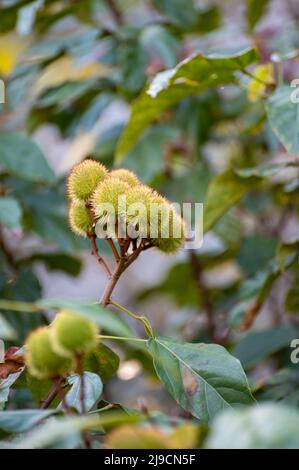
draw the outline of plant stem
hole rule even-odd
[[[109,304],[111,295],[121,275],[125,269],[125,266],[126,258],[122,257],[117,264],[115,269],[104,291],[102,298],[100,302],[103,306],[105,306]]]
[[[119,253],[118,252],[115,246],[114,241],[110,238],[107,239],[107,240],[110,246],[116,261],[119,261],[120,259]]]
[[[153,336],[153,333],[152,328],[149,321],[146,317],[137,315],[132,312],[126,308],[116,302],[111,299],[110,300],[109,304],[113,305],[126,313],[135,319],[142,322],[143,325],[145,330],[146,334],[151,337]]]
[[[146,339],[125,337],[112,336],[102,335],[97,335],[98,339],[103,340],[115,340],[128,341],[143,342],[147,342],[147,340]]]
[[[101,264],[105,271],[109,279],[110,277],[111,279],[112,274],[109,267],[106,262],[99,254],[99,253],[96,240],[96,235],[94,234],[92,234],[88,236],[91,242],[92,252],[92,253],[96,258],[100,264]]]
[[[123,17],[122,12],[118,6],[115,0],[105,0],[108,7],[117,25],[121,26],[123,23]]]
[[[65,378],[61,377],[57,379],[56,379],[45,398],[43,398],[40,404],[40,409],[47,409],[58,394],[59,393],[64,380],[64,379]]]

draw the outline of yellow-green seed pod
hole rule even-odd
[[[128,184],[118,178],[108,177],[107,179],[98,185],[91,199],[91,206],[96,219],[98,220],[96,232],[98,233],[102,227],[108,226],[107,232],[107,236],[112,237],[116,236],[115,233],[115,229],[119,216],[125,216],[125,199],[124,197],[129,188]]]
[[[26,364],[31,375],[40,379],[53,379],[59,376],[64,376],[73,369],[73,361],[69,358],[62,357],[54,351],[50,339],[50,328],[42,327],[31,333],[27,340],[25,345],[26,349]]]
[[[262,99],[265,93],[266,87],[274,84],[273,71],[273,65],[269,63],[265,64],[261,64],[255,67],[252,73],[253,77],[247,84],[247,95],[250,102],[256,102]]]
[[[93,220],[89,210],[85,205],[85,203],[75,202],[71,202],[69,206],[69,210],[68,214],[69,224],[73,232],[80,236],[86,237],[88,234],[92,233],[93,227]]]
[[[95,347],[97,342],[97,334],[98,330],[95,324],[89,320],[69,310],[62,310],[56,317],[50,328],[51,343],[54,350],[55,351],[62,356],[71,358],[77,355],[87,353]]]
[[[181,248],[185,241],[185,225],[183,220],[180,215],[177,214],[171,205],[168,202],[167,204],[165,212],[162,211],[160,222],[159,231],[158,237],[153,239],[154,245],[161,251],[168,254],[173,254]]]
[[[136,174],[129,170],[120,168],[122,169],[117,169],[113,170],[110,172],[110,176],[115,177],[129,184],[130,187],[132,187],[140,184],[140,182]]]
[[[79,202],[85,202],[89,199],[99,183],[103,181],[106,177],[109,171],[102,164],[98,162],[93,160],[87,159],[73,168],[69,176],[68,181],[68,193],[71,200]]]
[[[126,194],[126,205],[127,227],[128,235],[132,238],[148,238],[150,234],[150,214],[151,204],[153,201],[153,197],[155,193],[151,188],[145,185],[139,185],[130,189]]]

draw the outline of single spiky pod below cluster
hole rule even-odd
[[[105,166],[98,162],[93,160],[87,159],[73,168],[69,176],[68,181],[68,194],[71,200],[77,202],[87,202],[96,188],[99,183],[103,181],[108,176],[108,171]]]
[[[31,375],[39,379],[53,379],[57,377],[65,375],[73,369],[73,362],[71,358],[63,357],[55,352],[52,346],[50,335],[50,328],[42,327],[31,333],[27,340],[25,345],[26,349],[26,364]]]
[[[54,351],[64,357],[69,358],[87,353],[95,347],[97,343],[97,336],[98,330],[95,324],[89,320],[69,310],[62,310],[56,317],[51,326],[50,333],[51,341]]]
[[[141,184],[136,174],[129,170],[120,168],[121,169],[115,169],[110,172],[110,176],[113,177],[117,178],[129,184],[130,187],[136,186],[140,184]]]
[[[93,229],[94,222],[90,210],[86,207],[85,203],[79,202],[71,202],[69,206],[69,210],[68,214],[69,224],[73,232],[80,236],[85,237],[92,233]]]

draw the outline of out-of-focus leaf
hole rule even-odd
[[[112,312],[98,304],[90,302],[75,301],[60,299],[45,299],[36,303],[42,309],[52,308],[59,309],[68,309],[91,320],[104,330],[113,334],[122,336],[135,335],[135,333],[125,322]]]
[[[294,162],[286,160],[282,162],[276,163],[259,165],[255,167],[247,168],[242,168],[234,170],[237,175],[244,178],[256,177],[265,178],[270,178],[280,173],[285,169],[294,165]]]
[[[16,339],[16,333],[9,323],[8,322],[3,316],[4,315],[0,314],[0,338],[3,340],[12,340]]]
[[[86,355],[83,360],[83,367],[85,371],[93,372],[99,375],[104,383],[108,381],[110,377],[114,375],[118,369],[119,363],[119,358],[115,352],[101,342],[97,347]]]
[[[290,344],[293,339],[298,337],[298,331],[292,327],[283,326],[270,329],[265,331],[253,332],[246,335],[232,350],[232,354],[240,360],[244,368],[249,368],[285,347],[290,346]]]
[[[17,230],[21,230],[21,222],[22,210],[18,201],[14,198],[9,196],[5,196],[0,198],[0,223],[11,229]]]
[[[211,344],[200,344],[182,343],[166,337],[151,338],[148,343],[149,350],[153,357],[155,369],[160,379],[168,391],[181,406],[195,416],[203,421],[207,421],[212,418],[221,410],[242,404],[251,404],[253,400],[245,374],[239,361],[228,353],[222,346]]]
[[[232,170],[228,170],[218,175],[213,179],[209,187],[204,205],[204,215],[203,224],[204,232],[210,230],[223,214],[226,212],[244,196],[248,192],[257,186],[258,179],[254,177],[246,178],[242,178],[237,175]]]
[[[193,95],[209,88],[222,84],[235,82],[235,72],[244,68],[257,59],[257,55],[256,50],[249,48],[233,54],[213,54],[206,56],[199,54],[194,55],[180,63],[175,68],[163,72],[157,75],[152,82],[134,103],[132,109],[130,119],[119,142],[117,150],[117,160],[121,161],[126,153],[135,145],[142,131],[160,115],[164,111],[180,100],[188,96]]]
[[[24,432],[30,429],[36,425],[43,420],[55,413],[55,410],[31,410],[24,410],[4,411],[0,412],[0,429],[11,432],[18,432],[16,433]]]
[[[0,410],[2,410],[5,406],[6,402],[8,401],[10,389],[11,387],[14,383],[19,377],[22,373],[23,369],[13,374],[11,374],[5,379],[0,379]]]
[[[291,155],[297,155],[299,151],[299,139],[297,119],[298,113],[298,100],[292,100],[292,94],[295,93],[294,89],[287,85],[280,85],[275,91],[268,100],[267,107],[268,116],[270,125],[277,137]]]
[[[298,277],[296,277],[295,281],[292,286],[288,291],[285,298],[285,307],[286,311],[293,313],[299,313],[299,294]]]
[[[84,372],[83,376],[84,386],[84,408],[86,412],[90,410],[100,398],[102,392],[103,386],[102,382],[100,378],[97,374],[90,372]],[[67,394],[66,393],[65,399],[67,406],[75,408],[78,412],[82,412],[81,394],[82,384],[81,376],[77,374],[73,374],[68,377],[68,382],[71,387]]]
[[[74,276],[79,275],[82,266],[82,262],[79,258],[63,253],[37,253],[26,259],[22,259],[22,263],[29,264],[36,261],[40,261],[44,263],[50,271],[63,271],[68,274]]]
[[[107,446],[112,449],[191,449],[197,446],[199,435],[199,426],[190,423],[180,425],[171,432],[163,432],[162,429],[153,426],[149,428],[144,428],[130,425],[123,426],[109,433],[106,439]]]
[[[266,10],[269,3],[269,0],[246,0],[247,6],[247,21],[249,29],[252,30],[264,14]]]
[[[21,449],[56,448],[63,441],[67,438],[73,437],[72,442],[73,446],[77,446],[81,443],[80,432],[86,430],[101,430],[103,426],[106,426],[140,421],[140,416],[134,415],[129,416],[128,414],[121,412],[109,412],[100,418],[94,415],[86,416],[76,416],[56,418],[51,418],[41,425],[36,427],[34,431],[22,438],[21,440],[13,441],[14,448]]]
[[[57,179],[38,146],[30,139],[23,134],[15,133],[2,133],[0,136],[0,157],[1,165],[5,168],[12,174],[33,182],[41,182],[52,183]]]
[[[298,449],[299,445],[299,413],[293,408],[277,404],[266,403],[246,409],[236,410],[225,410],[222,414],[217,417],[212,426],[210,434],[206,443],[206,447],[212,449]]]
[[[245,273],[251,276],[265,268],[266,264],[274,257],[277,243],[276,239],[272,237],[268,237],[260,235],[256,235],[254,236],[243,238],[238,255],[238,262],[242,268]]]

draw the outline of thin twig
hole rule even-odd
[[[118,261],[120,258],[119,254],[115,246],[113,239],[109,238],[107,238],[107,240],[110,246],[116,261]]]
[[[97,335],[98,339],[103,340],[113,340],[128,341],[145,342],[147,342],[147,340],[145,339],[130,337],[123,337],[113,336],[101,335]]]
[[[61,377],[57,379],[56,379],[49,391],[47,395],[42,399],[40,405],[40,409],[47,409],[59,393],[64,380],[64,379],[65,378]]]
[[[112,274],[110,269],[106,262],[99,254],[99,253],[96,241],[96,236],[95,234],[91,234],[88,236],[91,242],[92,252],[92,253],[96,258],[100,264],[101,264],[105,271],[109,279],[110,277],[111,279]]]
[[[125,269],[125,265],[126,259],[124,256],[123,258],[121,258],[117,264],[115,269],[105,289],[101,300],[100,303],[104,306],[108,305],[109,304],[111,295],[121,275]]]
[[[122,12],[118,6],[115,0],[105,0],[108,7],[116,23],[120,26],[123,24],[123,16]]]

